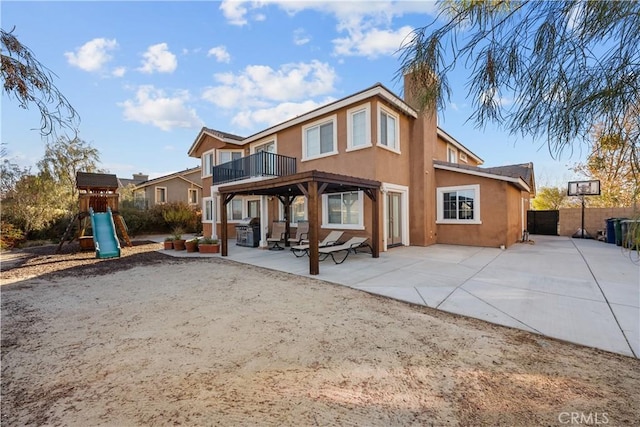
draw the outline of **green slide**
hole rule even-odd
[[[120,257],[120,244],[118,240],[112,215],[110,207],[105,213],[95,213],[91,207],[90,210],[90,214],[96,253],[96,258],[109,258]]]

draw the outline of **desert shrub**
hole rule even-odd
[[[0,224],[0,249],[5,250],[12,249],[25,240],[25,235],[22,230],[16,227],[12,224],[8,222],[2,221]]]
[[[175,202],[162,205],[162,216],[168,227],[171,229],[179,227],[191,232],[195,230],[199,221],[196,210],[190,207],[186,203],[180,202]]]
[[[162,232],[166,231],[164,221],[157,213],[150,210],[140,210],[136,208],[129,207],[123,208],[121,207],[119,212],[125,221],[128,229],[129,235],[134,236],[146,233]]]
[[[54,217],[52,221],[48,223],[45,227],[27,233],[27,238],[30,240],[43,240],[60,241],[62,238],[69,224],[73,217],[71,213],[60,209],[57,216]],[[73,239],[73,235],[68,238]]]

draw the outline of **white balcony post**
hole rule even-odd
[[[268,248],[267,236],[269,224],[268,215],[269,214],[268,209],[268,196],[261,196],[260,199],[260,248]]]

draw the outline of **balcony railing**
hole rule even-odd
[[[294,158],[263,151],[213,167],[213,184],[218,185],[224,183],[255,177],[271,176],[272,177],[291,175],[296,173],[296,159]]]

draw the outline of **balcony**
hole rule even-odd
[[[263,151],[213,167],[212,171],[213,177],[213,184],[216,185],[254,177],[276,177],[296,174],[296,159],[294,158]]]

